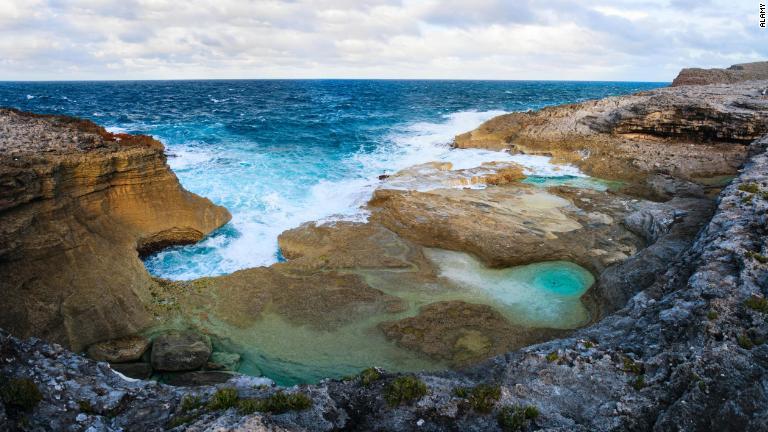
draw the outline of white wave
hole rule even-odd
[[[115,126],[109,126],[104,128],[106,131],[114,134],[127,133],[127,129],[123,127]]]
[[[176,171],[186,169],[206,162],[214,158],[214,153],[196,148],[182,145],[180,146],[168,146],[168,163],[171,168]]]
[[[433,161],[451,162],[454,169],[469,169],[494,161],[512,161],[524,166],[526,174],[543,176],[582,175],[575,167],[551,165],[549,157],[521,155],[478,149],[452,149],[451,144],[456,135],[473,129],[488,119],[504,113],[500,111],[466,111],[445,115],[440,122],[420,122],[404,125],[387,136],[377,149],[371,152],[360,151],[328,169],[345,173],[341,179],[315,181],[299,167],[283,160],[280,166],[271,154],[242,154],[236,149],[213,150],[195,145],[169,145],[169,165],[186,179],[185,186],[228,207],[234,217],[230,223],[237,235],[215,234],[192,248],[213,248],[214,253],[179,255],[172,266],[161,266],[166,277],[185,279],[232,272],[240,269],[273,264],[278,260],[278,236],[284,231],[312,221],[322,224],[343,220],[364,222],[369,215],[364,207],[375,189],[381,185],[378,175]],[[205,165],[220,158],[235,159],[248,157],[248,171],[241,171],[227,166]],[[299,177],[308,175],[307,187]],[[160,253],[165,254],[180,254],[174,250]]]
[[[27,101],[28,100],[30,100],[35,98],[36,96],[28,94],[26,96]]]

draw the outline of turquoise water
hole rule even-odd
[[[438,249],[425,249],[427,256],[437,266],[441,279],[425,287],[423,279],[411,279],[407,272],[372,270],[361,272],[372,287],[403,300],[404,310],[396,313],[376,312],[341,326],[323,330],[310,326],[293,324],[276,314],[267,313],[246,328],[232,326],[212,315],[207,315],[201,326],[217,336],[217,349],[239,353],[243,360],[239,370],[246,374],[267,376],[282,385],[313,383],[325,378],[337,378],[355,374],[370,366],[378,366],[390,371],[417,371],[446,369],[448,364],[417,352],[402,348],[386,339],[378,327],[381,322],[400,319],[417,315],[421,307],[439,301],[461,301],[490,305],[517,326],[568,329],[584,325],[591,318],[580,298],[595,281],[586,269],[564,260],[500,269],[487,268],[475,258],[465,253]],[[482,333],[482,329],[469,328],[474,331]]]
[[[487,302],[505,312],[511,322],[522,326],[566,329],[578,327],[587,323],[590,317],[589,312],[579,299],[591,287],[595,280],[589,271],[573,263],[565,261],[551,261],[500,269],[492,269],[484,266],[476,259],[465,253],[434,249],[427,252],[429,257],[439,266],[440,274],[463,289],[469,289],[472,294],[468,301],[476,302],[480,299],[488,298]]]
[[[594,184],[572,168],[553,170],[546,158],[514,156],[479,150],[450,150],[449,145],[454,135],[473,129],[483,121],[504,112],[538,109],[544,106],[645,90],[663,85],[659,83],[493,81],[243,80],[233,81],[54,82],[48,83],[0,82],[0,105],[38,112],[66,114],[89,118],[116,131],[151,134],[166,143],[170,165],[186,188],[227,207],[233,215],[233,221],[197,245],[168,249],[148,258],[145,263],[152,274],[177,279],[228,273],[238,269],[274,263],[280,259],[276,239],[280,232],[312,220],[346,219],[363,220],[367,214],[359,209],[379,183],[378,177],[415,164],[437,160],[453,162],[455,169],[474,167],[491,160],[514,160],[526,166],[527,173],[550,182],[566,173],[573,182]]]
[[[567,175],[551,176],[531,175],[521,182],[539,187],[545,187],[566,186],[580,188],[587,188],[601,191],[618,189],[621,185],[621,182],[601,179],[585,176],[577,176]]]

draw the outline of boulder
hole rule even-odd
[[[149,339],[139,335],[135,335],[101,342],[91,345],[87,350],[88,357],[97,361],[106,361],[110,363],[117,363],[134,362],[140,359],[149,347],[150,343]]]
[[[151,355],[151,363],[153,368],[160,371],[189,371],[199,369],[205,365],[212,352],[212,345],[209,337],[192,331],[179,331],[166,333],[155,338]]]

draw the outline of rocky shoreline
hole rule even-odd
[[[456,139],[455,145],[544,155],[575,165],[590,175],[623,182],[615,191],[562,186],[542,188],[524,184],[515,165],[503,164],[464,174],[436,165],[415,168],[384,179],[370,202],[371,217],[367,223],[308,224],[282,234],[278,242],[288,262],[182,283],[150,279],[138,257],[140,252],[170,244],[195,240],[229,220],[226,211],[182,190],[164,162],[161,145],[151,139],[111,135],[91,123],[2,111],[0,119],[10,151],[0,166],[0,179],[9,186],[0,215],[6,247],[0,253],[3,292],[11,292],[8,318],[0,323],[14,335],[41,337],[80,350],[91,343],[135,334],[152,317],[157,323],[178,320],[213,336],[223,326],[250,329],[271,313],[294,325],[329,331],[370,316],[392,317],[377,325],[388,339],[408,350],[445,361],[461,370],[404,375],[369,369],[359,376],[282,390],[263,378],[236,376],[223,384],[186,389],[123,378],[108,367],[36,339],[24,341],[3,333],[0,337],[0,371],[5,389],[30,379],[39,393],[30,407],[5,398],[0,415],[9,430],[160,430],[173,427],[193,430],[768,430],[766,294],[768,290],[768,153],[768,80],[730,84],[676,87],[498,117]],[[592,324],[576,331],[526,327],[497,312],[492,305],[451,300],[430,304],[408,314],[413,305],[389,288],[443,283],[438,267],[429,258],[429,248],[467,252],[492,269],[559,259],[574,262],[590,270],[598,280],[582,299]],[[80,274],[67,288],[78,297],[98,289],[109,293],[83,309],[52,313],[21,297],[59,299],[59,274],[41,278],[40,265]],[[79,263],[66,252],[73,232],[101,257],[105,240],[114,259]],[[133,278],[95,287],[86,272],[121,275]],[[489,185],[483,189],[453,189],[457,181]],[[52,233],[61,233],[58,245],[43,247]],[[52,231],[52,220],[64,220],[64,230]],[[35,187],[50,175],[60,183]],[[137,307],[111,307],[115,298]],[[723,188],[716,183],[724,176],[735,177]],[[50,143],[77,143],[77,148],[61,148]],[[82,322],[95,310],[104,318]],[[137,210],[140,200],[149,200],[149,209]],[[234,388],[229,403],[220,401]]]

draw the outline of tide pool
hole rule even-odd
[[[267,311],[252,325],[245,327],[233,326],[214,314],[194,314],[190,318],[193,324],[216,336],[216,349],[240,353],[243,359],[239,372],[253,375],[264,375],[283,385],[316,382],[325,378],[337,378],[358,373],[362,369],[373,366],[401,372],[446,369],[448,363],[402,347],[386,338],[378,326],[381,322],[398,320],[419,315],[420,308],[435,302],[460,301],[491,306],[514,326],[561,329],[572,329],[586,324],[590,317],[580,298],[595,281],[588,271],[573,263],[557,261],[500,269],[489,269],[469,254],[438,249],[425,249],[426,255],[439,271],[439,278],[427,281],[411,275],[409,271],[385,270],[369,270],[356,272],[372,287],[403,300],[404,308],[396,312],[383,311],[366,315],[360,319],[331,329],[320,329],[309,326],[293,324],[276,313]],[[159,333],[170,326],[164,325],[153,330]],[[178,322],[178,327],[188,327],[188,322]],[[483,334],[483,329],[474,328],[476,334]]]

